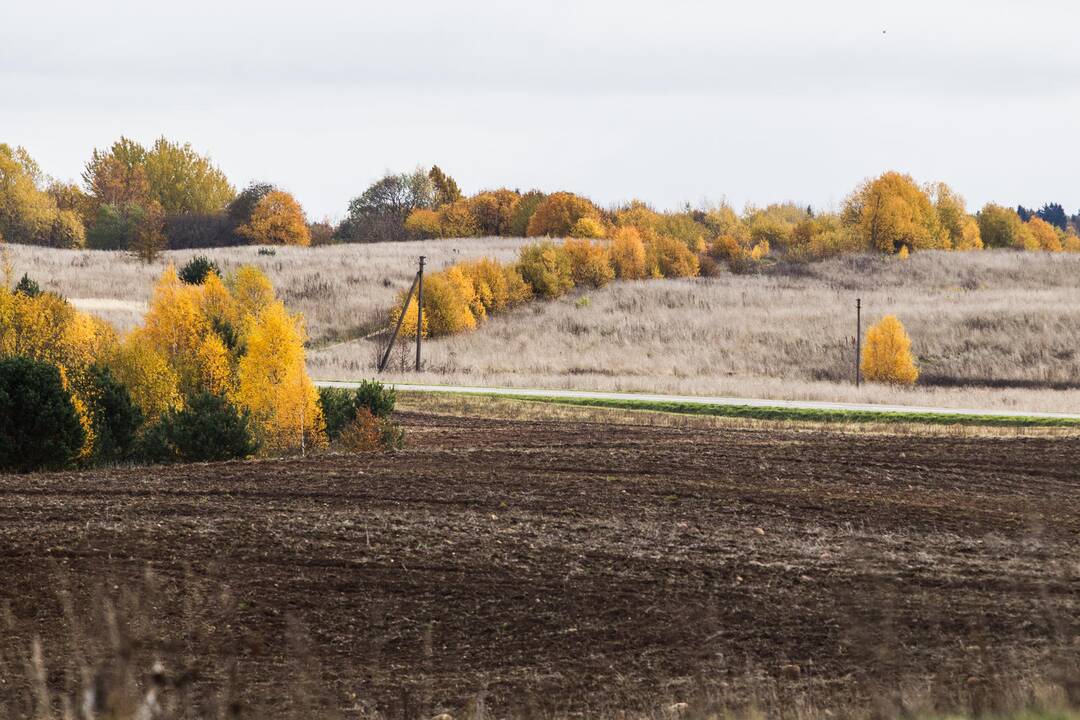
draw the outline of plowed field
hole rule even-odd
[[[494,711],[526,707],[565,712],[678,701],[706,688],[736,696],[758,682],[852,693],[909,682],[976,683],[1004,668],[1044,668],[1076,651],[1080,635],[1080,438],[965,437],[864,435],[831,430],[693,429],[596,422],[514,421],[412,413],[402,414],[410,445],[401,453],[0,477],[0,604],[9,604],[14,623],[3,641],[10,656],[40,634],[55,682],[62,676],[70,635],[56,590],[69,586],[77,616],[103,594],[124,606],[123,589],[141,587],[151,567],[158,599],[138,611],[156,613],[159,633],[182,646],[198,627],[198,683],[219,686],[230,658],[237,658],[242,695],[276,701],[296,671],[288,627],[301,629],[318,680],[340,707],[374,706],[391,714],[459,709],[479,696]],[[0,667],[0,701],[20,691],[21,669]]]

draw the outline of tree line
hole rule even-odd
[[[1080,212],[1070,216],[1060,204],[1051,202],[1036,210],[990,203],[971,215],[962,197],[944,183],[919,184],[909,176],[891,171],[858,185],[837,212],[816,213],[810,206],[790,202],[747,208],[739,214],[724,203],[659,212],[639,200],[606,209],[575,193],[501,188],[465,195],[455,180],[438,166],[384,175],[352,200],[341,223],[311,222],[293,195],[270,183],[256,182],[238,191],[211,159],[187,145],[160,138],[148,147],[123,137],[105,150],[93,150],[78,184],[49,178],[25,149],[0,144],[0,235],[8,241],[57,247],[128,250],[149,258],[161,250],[253,244],[300,245],[456,237],[536,236],[610,239],[619,228],[630,225],[641,231],[677,240],[698,256],[700,268],[707,275],[718,261],[740,270],[764,261],[806,261],[846,252],[908,253],[923,249],[971,250],[992,247],[1058,251],[1079,249]]]

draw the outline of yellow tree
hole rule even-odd
[[[942,229],[937,211],[928,196],[910,176],[894,172],[887,172],[878,178],[863,184],[846,201],[843,215],[845,223],[854,227],[867,246],[890,254],[898,252],[903,245],[912,249],[945,248],[947,235]]]
[[[258,316],[264,308],[274,301],[275,297],[274,289],[268,278],[257,267],[245,265],[239,268],[230,279],[230,287],[232,295],[235,300],[239,320]]]
[[[886,316],[879,322],[868,329],[865,343],[862,350],[861,365],[862,374],[867,380],[902,385],[911,385],[915,383],[919,374],[913,355],[910,351],[911,341],[902,324],[895,316]]]
[[[250,327],[246,336],[246,352],[239,360],[237,402],[250,412],[257,436],[266,450],[279,451],[320,447],[326,444],[325,425],[316,389],[306,372],[304,346],[305,334],[301,317],[289,314],[280,301],[275,301],[264,307]]]
[[[252,244],[269,245],[310,245],[311,239],[309,228],[301,206],[289,193],[277,189],[268,193],[259,200],[254,209],[249,220],[238,228],[237,232],[248,239]]]
[[[1032,216],[1026,224],[1033,240],[1031,249],[1035,249],[1052,252],[1061,252],[1063,249],[1062,241],[1057,229],[1053,225],[1038,217]]]
[[[154,290],[143,328],[147,338],[157,352],[163,356],[179,377],[182,391],[186,396],[201,388],[199,350],[205,337],[211,330],[211,325],[202,308],[202,287],[195,285],[188,285],[179,280],[174,267],[170,265],[161,276]]]
[[[612,265],[617,277],[621,279],[644,279],[646,275],[646,251],[640,232],[634,227],[620,227],[615,231],[612,241],[610,251]]]
[[[154,344],[140,328],[127,335],[107,362],[117,380],[126,387],[132,399],[142,412],[147,422],[154,423],[167,411],[181,408],[183,404],[180,388],[180,379],[170,366],[165,357],[155,349]]]

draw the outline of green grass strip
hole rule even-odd
[[[721,405],[679,402],[658,402],[626,399],[560,398],[556,397],[517,395],[512,396],[480,393],[468,393],[471,395],[576,406],[597,407],[705,416],[741,418],[774,421],[795,421],[841,423],[875,423],[953,425],[989,427],[1080,427],[1080,420],[1065,418],[899,412],[746,406],[740,405]]]

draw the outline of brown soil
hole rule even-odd
[[[296,669],[286,630],[294,618],[309,639],[311,662],[340,707],[369,702],[389,712],[413,702],[419,711],[458,709],[482,692],[488,708],[526,707],[562,711],[679,700],[707,687],[737,696],[753,678],[855,691],[928,678],[969,683],[1000,668],[1047,667],[1080,640],[1080,438],[977,438],[869,436],[828,430],[692,429],[592,422],[514,421],[404,413],[409,445],[403,453],[0,477],[0,604],[8,603],[16,621],[7,648],[28,648],[32,634],[43,635],[46,659],[66,653],[68,633],[56,587],[69,584],[77,607],[89,607],[94,594],[139,585],[149,563],[161,585],[158,623],[167,635],[200,624],[202,683],[221,683],[215,660],[236,655],[245,694],[275,701]],[[227,616],[200,610],[227,587]],[[0,702],[22,687],[0,668]],[[59,677],[63,661],[49,667]]]

